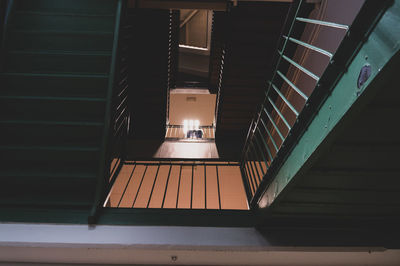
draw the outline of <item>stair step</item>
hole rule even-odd
[[[92,147],[86,147],[80,146],[82,147],[64,146],[30,146],[12,145],[14,146],[8,145],[0,145],[0,150],[7,152],[8,151],[14,152],[23,151],[31,151],[33,150],[38,151],[42,151],[69,152],[98,152],[100,148]]]
[[[97,160],[99,159],[100,153],[100,149],[91,147],[61,147],[39,146],[0,146],[0,151],[3,156],[2,160],[4,164],[11,165],[15,164],[23,165],[27,162],[32,163],[38,163],[40,162],[50,164],[54,162],[75,163],[80,164],[84,163],[96,165]]]
[[[12,171],[0,171],[0,178],[15,178],[13,179],[20,178],[29,179],[44,178],[65,179],[69,178],[84,179],[94,179],[98,176],[97,175],[93,173],[81,172],[72,173],[66,172],[50,172],[46,171],[38,172],[28,172],[24,169],[22,168],[18,168]]]
[[[14,15],[10,22],[9,26],[11,29],[22,30],[59,30],[82,31],[113,31],[115,19],[113,15],[101,15],[99,16],[87,14],[63,13],[28,11],[17,11]]]
[[[5,175],[0,175],[0,182],[7,185],[1,186],[0,200],[1,204],[10,204],[23,205],[27,204],[27,199],[31,200],[29,204],[34,204],[59,205],[64,202],[68,205],[87,205],[93,202],[92,198],[94,193],[96,181],[96,175],[98,167],[98,155],[88,152],[71,152],[63,150],[59,151],[48,151],[26,150],[14,152],[7,151],[6,156],[3,160],[5,164],[2,173],[18,173],[21,175],[12,177]],[[24,168],[25,173],[31,173],[25,177],[24,174],[14,169]],[[55,172],[69,174],[64,177],[58,175],[48,175]],[[82,178],[76,173],[86,173],[86,177]],[[47,173],[47,176],[39,176],[40,173]]]
[[[10,125],[55,125],[76,126],[85,126],[102,127],[104,124],[100,122],[84,121],[54,121],[34,120],[14,120],[0,119],[0,126],[1,124]]]
[[[48,11],[66,13],[64,12],[82,13],[105,14],[111,13],[116,10],[116,5],[117,1],[107,0],[34,0],[36,1],[28,0],[18,0],[17,3],[17,10],[41,11],[45,10]]]
[[[35,176],[39,175],[43,173],[47,176],[53,176],[53,173],[56,173],[64,175],[69,175],[72,177],[79,174],[80,175],[85,174],[83,175],[89,176],[96,177],[98,173],[99,162],[94,158],[90,161],[63,161],[51,160],[51,162],[41,161],[37,160],[35,161],[19,160],[18,159],[13,161],[8,160],[7,163],[2,165],[1,173],[1,177],[14,173],[17,175],[26,176]],[[2,156],[7,158],[5,154]]]
[[[83,145],[99,147],[101,144],[103,131],[102,126],[68,125],[62,125],[58,124],[54,125],[44,124],[34,124],[0,123],[0,132],[2,132],[2,138],[0,138],[0,145],[31,145],[35,144],[44,145],[61,145],[69,146],[67,145],[76,146]]]
[[[89,75],[55,74],[43,74],[21,73],[0,73],[0,84],[2,84],[2,88],[0,92],[1,95],[30,96],[35,96],[39,97],[43,96],[50,97],[105,97],[108,84],[108,75]]]
[[[79,187],[79,191],[83,194],[72,196],[70,191],[78,192],[75,188],[70,188],[69,192],[70,193],[65,193],[65,185],[56,189],[53,187],[38,187],[34,190],[30,184],[24,184],[22,188],[20,185],[19,189],[5,190],[7,192],[0,192],[4,195],[0,197],[0,206],[4,208],[27,207],[33,206],[37,208],[38,207],[49,208],[55,207],[60,208],[64,207],[71,208],[80,208],[78,209],[86,208],[86,209],[90,208],[94,201],[90,198],[94,196],[85,195],[83,187]],[[47,195],[46,192],[50,190],[53,191],[52,195]],[[60,194],[64,192],[65,194]],[[89,188],[85,188],[85,190]]]
[[[12,51],[7,53],[5,70],[8,72],[18,72],[55,73],[59,72],[68,73],[102,73],[100,74],[108,73],[110,69],[111,57],[110,53],[89,53],[67,52],[29,51]]]
[[[88,209],[93,205],[101,161],[106,109],[114,34],[117,0],[19,0],[14,2],[14,8],[11,12],[5,40],[3,71],[0,75],[0,156],[1,160],[0,181],[0,206],[39,207],[55,206]]]
[[[113,42],[113,32],[103,31],[67,31],[33,30],[8,30],[7,46],[9,49],[18,50],[66,50],[89,51],[111,51]]]
[[[105,113],[105,102],[72,101],[68,100],[60,100],[56,101],[43,99],[0,99],[0,120],[25,120],[58,121],[81,122],[85,121],[98,122],[103,122]]]
[[[10,176],[0,176],[0,181],[3,185],[0,189],[0,205],[16,206],[20,205],[27,206],[34,205],[53,206],[55,205],[60,206],[64,205],[69,207],[76,206],[85,206],[89,207],[93,202],[93,195],[94,197],[96,178],[76,178],[70,177],[61,179],[60,177],[56,178],[52,177],[38,177],[34,178],[28,177],[24,177],[10,178]]]
[[[82,101],[87,102],[105,102],[106,100],[107,99],[101,98],[79,97],[56,97],[50,96],[52,97],[42,96],[1,96],[0,94],[0,100],[39,100],[58,101],[73,101],[78,102]]]
[[[45,9],[36,10],[30,11],[32,10],[18,10],[14,13],[17,15],[23,15],[30,16],[28,15],[47,16],[71,16],[75,18],[80,17],[85,17],[104,18],[108,18],[112,17],[115,18],[115,14],[113,12],[101,14],[92,13],[88,13],[76,12],[76,10],[70,10],[64,9],[60,11],[55,12],[50,9],[47,9],[43,8]]]

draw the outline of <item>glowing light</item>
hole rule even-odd
[[[199,47],[186,45],[180,44],[179,47],[184,48],[197,50],[204,51],[208,51],[208,49],[206,48]]]
[[[192,131],[196,130],[196,131],[200,129],[200,121],[198,120],[186,120],[186,118],[183,122],[183,131],[186,138],[188,131]],[[192,136],[193,138],[193,133]]]
[[[184,134],[186,135],[188,130],[188,120],[184,120],[183,123],[184,124],[183,129]]]

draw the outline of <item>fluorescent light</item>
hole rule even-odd
[[[179,47],[182,48],[194,49],[195,50],[208,51],[208,50],[207,48],[197,47],[193,46],[185,45],[180,44]]]

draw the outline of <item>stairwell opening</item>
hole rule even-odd
[[[215,142],[216,107],[217,95],[209,86],[211,30],[213,12],[209,10],[180,10],[178,11],[169,11],[169,40],[170,54],[168,81],[166,122],[165,135],[160,142],[154,141],[147,136],[135,137],[128,141],[127,152],[127,158],[121,162],[119,169],[113,168],[115,172],[110,182],[110,189],[103,206],[107,208],[130,209],[209,210],[248,210],[247,200],[238,161],[221,161]],[[174,27],[179,27],[178,31],[174,31]],[[134,126],[135,119],[131,119]],[[151,146],[150,151],[144,153]]]

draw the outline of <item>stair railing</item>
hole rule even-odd
[[[377,20],[392,1],[380,1],[366,0],[351,26],[318,19],[311,19],[304,15],[307,6],[306,1],[298,0],[292,4],[277,51],[277,56],[275,60],[275,69],[265,91],[265,97],[251,124],[242,153],[240,165],[250,207],[255,208],[263,192],[268,186],[290,152],[317,112],[319,107],[328,96],[354,56]],[[329,51],[309,42],[303,41],[301,38],[305,25],[313,25],[341,31],[344,37],[336,51]],[[326,69],[321,71],[322,75],[318,76],[302,62],[295,61],[294,54],[300,49],[314,52],[327,60]],[[301,73],[314,81],[314,88],[301,88],[295,73]]]
[[[125,153],[124,148],[129,126],[129,117],[127,104],[128,100],[128,70],[126,54],[128,48],[124,41],[124,32],[130,30],[124,27],[123,22],[127,8],[127,0],[118,0],[116,12],[112,53],[108,87],[106,98],[106,105],[104,123],[104,128],[102,140],[96,189],[95,200],[89,215],[88,220],[90,224],[96,223],[97,218],[101,209],[106,196],[111,187],[123,164]]]
[[[172,56],[172,21],[173,17],[172,14],[172,10],[170,10],[169,13],[169,27],[168,38],[169,36],[168,43],[168,65],[167,84],[167,93],[166,112],[166,127],[168,127],[169,123],[169,116],[170,102],[170,98],[171,82],[172,68],[171,64]]]
[[[219,71],[218,77],[216,83],[216,101],[214,114],[214,119],[213,126],[217,129],[217,124],[220,119],[220,115],[219,110],[223,100],[221,96],[223,88],[224,74],[224,67],[226,67],[226,55],[228,51],[229,43],[230,37],[229,39],[229,34],[233,34],[232,29],[228,27],[230,18],[229,13],[232,7],[232,3],[228,1],[227,8],[227,14],[224,18],[223,29],[219,31],[220,34],[224,34],[221,47],[221,51],[219,67]],[[221,19],[220,22],[221,24]]]
[[[120,28],[119,36],[120,40],[118,44],[117,61],[115,73],[115,80],[113,92],[111,112],[112,111],[110,132],[110,141],[108,145],[109,152],[107,157],[108,163],[111,167],[110,168],[109,176],[106,176],[106,184],[108,184],[106,191],[107,194],[109,190],[117,177],[125,159],[126,149],[126,141],[129,129],[129,118],[130,120],[128,104],[128,74],[129,70],[128,61],[128,56],[129,42],[132,37],[132,26],[124,23]],[[126,20],[125,19],[124,15],[121,20],[122,21]]]
[[[131,171],[117,184],[119,189],[115,191],[111,190],[105,204],[107,207],[118,208],[165,209],[207,209],[226,210],[232,208],[232,203],[226,200],[228,193],[226,193],[227,189],[223,187],[227,180],[235,180],[240,181],[240,174],[237,162],[228,162],[208,160],[200,160],[192,161],[190,158],[184,161],[180,159],[173,160],[169,159],[158,161],[125,161],[125,167]],[[247,209],[243,187],[236,187],[235,193],[241,193],[236,198],[235,202],[239,205],[234,207],[234,209]],[[134,190],[129,189],[134,181],[138,187]],[[229,172],[225,171],[229,168]]]
[[[182,140],[187,139],[187,138],[184,132],[184,126],[182,125],[168,125],[167,128],[166,132],[165,139],[174,140]],[[196,138],[194,139],[201,140],[214,140],[215,138],[215,127],[212,125],[208,126],[199,126],[199,130],[203,131],[202,132],[202,137],[200,138]]]

